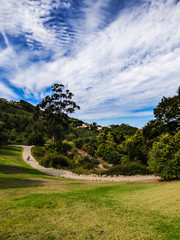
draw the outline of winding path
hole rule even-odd
[[[22,147],[23,149],[23,151],[22,156],[24,161],[32,167],[36,169],[41,172],[45,173],[49,175],[62,177],[72,179],[82,180],[99,181],[106,181],[121,182],[125,182],[150,181],[155,181],[160,180],[160,177],[158,177],[151,175],[146,175],[126,176],[112,176],[114,177],[106,176],[98,176],[94,174],[90,175],[78,175],[69,171],[65,170],[50,168],[46,168],[40,165],[39,164],[33,157],[31,153],[31,150],[33,146],[18,145],[14,145],[12,146],[18,147]],[[27,158],[30,157],[30,158],[28,161]]]

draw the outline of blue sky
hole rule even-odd
[[[74,100],[82,109],[71,115],[87,122],[96,122],[103,125],[127,123],[140,128],[153,118],[153,109],[164,96],[171,96],[175,95],[180,82],[180,2],[175,0],[75,0],[1,0],[0,9],[0,97],[16,100],[23,99],[35,104],[42,100],[45,95],[50,94],[50,86],[55,83],[63,83],[74,95]]]

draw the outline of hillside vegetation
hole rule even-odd
[[[65,90],[63,85],[56,84],[52,86],[52,95],[44,98],[36,107],[22,99],[20,102],[8,101],[4,99],[0,99],[0,128],[1,132],[0,141],[0,145],[14,144],[37,145],[33,150],[34,157],[45,167],[50,167],[67,169],[80,174],[89,174],[93,173],[107,175],[125,175],[146,174],[153,173],[162,177],[167,180],[180,177],[180,89],[178,89],[177,95],[167,98],[165,96],[154,110],[154,119],[146,124],[141,130],[126,124],[116,125],[101,128],[96,123],[90,124],[84,123],[80,120],[71,118],[66,114],[72,113],[80,108],[77,104],[72,101],[73,94],[68,91],[70,90]]]

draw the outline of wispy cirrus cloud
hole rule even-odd
[[[152,108],[156,105],[163,95],[170,96],[174,94],[179,84],[180,68],[180,31],[179,27],[180,19],[180,3],[174,0],[160,1],[151,0],[147,1],[137,1],[135,5],[132,1],[120,1],[113,0],[55,1],[24,1],[6,0],[4,5],[0,9],[0,28],[9,39],[12,35],[25,37],[24,46],[19,46],[12,41],[12,49],[21,56],[17,63],[19,67],[11,71],[10,83],[14,86],[23,89],[27,97],[40,99],[47,88],[57,81],[66,85],[75,95],[75,99],[81,108],[77,116],[84,119],[115,118],[128,116],[143,116],[152,114]],[[0,63],[3,67],[8,66],[8,59],[12,70],[13,63],[7,50],[8,46],[0,50],[0,55],[4,56],[6,64]],[[10,20],[6,23],[1,20],[5,13]]]

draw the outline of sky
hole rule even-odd
[[[153,119],[153,109],[159,103],[163,96],[170,97],[175,95],[180,84],[180,2],[175,0],[47,0],[0,0],[0,97],[17,101],[23,99],[36,105],[47,95],[51,94],[51,86],[55,83],[61,83],[74,94],[73,100],[82,108],[71,116],[90,123],[95,122],[101,125],[119,124],[124,123],[141,128],[150,120]]]

